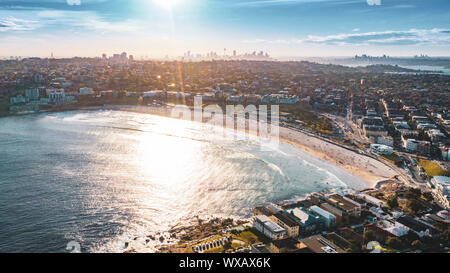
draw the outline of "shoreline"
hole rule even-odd
[[[375,188],[378,184],[399,174],[394,170],[378,160],[363,154],[345,148],[330,141],[323,140],[316,136],[313,136],[301,131],[286,127],[279,126],[279,141],[291,145],[318,158],[333,164],[366,181],[368,188]],[[90,106],[72,107],[65,109],[60,109],[57,111],[50,111],[35,113],[39,114],[72,111],[94,111],[101,110],[124,111],[147,114],[157,115],[177,119],[176,117],[171,116],[171,109],[172,105],[161,106],[116,105],[104,105],[102,106]],[[248,134],[254,134],[246,129],[245,132]]]
[[[279,126],[279,141],[286,143],[312,155],[335,165],[366,181],[368,188],[374,188],[378,184],[399,174],[383,163],[375,159],[344,148],[336,144],[325,141],[315,136],[311,136],[303,132],[290,128]],[[139,107],[131,106],[110,105],[101,108],[107,110],[114,110],[136,112],[140,113],[161,115],[166,117],[173,118],[170,114],[170,110],[167,108],[148,106]],[[253,134],[246,129],[245,132],[248,134]],[[363,166],[366,168],[361,168],[356,166]]]
[[[342,147],[338,144],[334,144],[330,141],[323,140],[319,137],[288,127],[283,127],[279,126],[279,141],[292,146],[300,151],[332,164],[346,172],[355,176],[354,179],[361,178],[361,186],[364,182],[365,189],[371,188],[375,188],[396,174],[394,170],[390,170],[385,164],[373,158]],[[147,247],[148,242],[153,241],[152,247],[158,252],[176,252],[181,245],[193,245],[197,240],[204,239],[201,235],[205,229],[209,229],[212,237],[213,235],[212,231],[225,226],[217,226],[216,223],[205,223],[205,225],[191,225],[178,227],[177,231],[183,231],[180,236],[168,237],[161,241],[160,237],[151,235],[141,238],[137,241],[129,239],[125,242],[131,245],[122,251],[124,252],[138,252],[155,251]],[[36,115],[64,112],[79,111],[120,111],[154,115],[177,119],[176,117],[171,116],[171,105],[163,106],[109,105],[93,106],[73,107],[36,113]],[[349,181],[344,179],[338,178],[350,188],[356,190],[349,182],[353,177],[348,176]],[[225,218],[217,218],[218,223],[222,223]],[[252,131],[245,130],[245,133],[255,135]],[[251,219],[240,219],[245,222]],[[330,166],[330,171],[335,167]],[[150,237],[156,237],[152,240]],[[185,238],[180,237],[182,234]],[[390,175],[392,171],[394,175]]]
[[[288,128],[280,127],[280,140],[315,156],[331,163],[363,179],[367,182],[369,188],[375,188],[378,184],[395,176],[398,175],[395,171],[387,166],[383,163],[377,160],[367,156],[344,148],[338,145],[327,142],[316,137],[310,136],[302,132]]]

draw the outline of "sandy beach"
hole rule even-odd
[[[287,128],[280,127],[280,140],[288,143],[316,156],[333,163],[350,172],[364,179],[369,183],[369,187],[373,188],[378,181],[391,178],[397,174],[394,170],[390,168],[383,163],[377,160],[330,143],[316,137],[310,136],[302,132]]]

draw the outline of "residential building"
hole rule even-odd
[[[269,104],[294,104],[298,102],[299,101],[299,97],[295,95],[279,94],[270,94],[272,95],[267,95],[262,98],[262,103]]]
[[[19,104],[23,104],[29,101],[28,100],[28,99],[22,96],[23,95],[19,95],[15,97],[11,97],[10,100],[10,104],[12,105]]]
[[[92,88],[82,87],[84,88],[80,88],[79,90],[79,94],[82,95],[93,95],[94,93],[94,92]]]
[[[401,224],[405,226],[415,233],[420,237],[428,237],[430,234],[430,227],[419,221],[418,221],[411,216],[407,215],[406,215],[397,219],[397,221]]]
[[[393,152],[393,147],[387,146],[388,145],[376,144],[370,144],[371,152],[381,155],[391,155]]]
[[[369,203],[378,207],[383,207],[385,206],[385,202],[369,195],[364,193],[359,193],[358,196],[359,197],[368,203]]]
[[[256,243],[258,244],[253,244],[251,247],[251,253],[270,253],[269,249],[267,249],[267,247],[262,243]]]
[[[392,147],[394,146],[394,142],[392,137],[388,136],[378,136],[375,141],[378,144],[386,145],[387,146]]]
[[[380,222],[379,221],[378,226],[384,230],[388,231],[388,232],[397,237],[401,237],[407,235],[409,231],[409,228],[402,224],[398,222],[397,221],[393,222],[386,220],[384,220]]]
[[[254,216],[263,215],[268,216],[272,216],[274,213],[265,206],[258,206],[254,208],[254,213],[253,211]]]
[[[300,225],[300,231],[301,233],[315,230],[320,226],[320,217],[311,213],[305,209],[301,208],[293,208],[295,209],[287,210],[288,214],[289,218],[290,217]]]
[[[26,89],[25,92],[25,97],[30,101],[38,100],[39,98],[39,90],[36,88],[32,89]]]
[[[444,176],[435,176],[430,180],[430,185],[432,189],[433,194],[438,201],[447,208],[450,208],[450,177]]]
[[[331,213],[315,205],[310,207],[310,211],[312,211],[318,214],[324,218],[325,220],[325,226],[328,228],[332,227],[336,225],[336,216],[335,216]]]
[[[292,238],[284,238],[286,239],[275,240],[270,243],[269,248],[273,253],[293,253],[298,251],[301,247],[301,245],[299,241]]]
[[[314,253],[345,253],[345,251],[333,243],[323,237],[323,236],[319,235],[315,235],[310,237],[300,240],[300,247],[304,246]]]
[[[328,196],[327,197],[327,202],[328,202],[338,208],[346,212],[346,214],[355,217],[360,217],[361,215],[362,205],[357,202],[351,199],[341,195],[337,194],[333,194]]]
[[[450,146],[444,146],[440,147],[442,159],[444,161],[450,161]]]
[[[296,222],[286,215],[280,212],[279,212],[269,217],[271,219],[280,226],[286,230],[288,236],[292,238],[297,238],[299,235],[299,226]]]
[[[286,230],[268,218],[267,216],[263,215],[259,215],[254,217],[253,226],[256,229],[267,237],[271,239],[272,240],[276,240],[285,238],[287,235]]]
[[[429,154],[430,152],[431,146],[430,142],[426,141],[421,141],[413,139],[407,139],[402,136],[403,146],[408,152],[414,153]]]
[[[328,203],[323,203],[319,206],[323,209],[333,214],[336,218],[336,224],[339,225],[344,224],[342,223],[347,223],[349,219],[348,214],[344,211]]]

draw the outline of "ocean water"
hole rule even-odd
[[[171,227],[198,216],[217,216],[250,217],[254,205],[299,197],[311,192],[323,189],[341,187],[363,188],[365,184],[363,180],[332,164],[319,159],[290,145],[281,143],[277,149],[261,149],[262,143],[256,138],[248,140],[237,140],[215,133],[203,124],[151,115],[116,111],[74,111],[69,112],[1,118],[0,124],[0,252],[66,252],[67,244],[72,241],[79,243],[83,252],[121,252],[125,242],[151,234],[163,234]]]

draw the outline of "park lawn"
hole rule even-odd
[[[427,175],[431,177],[436,176],[449,176],[450,174],[450,172],[444,169],[438,164],[432,161],[418,158],[418,162],[420,165],[425,171]]]
[[[224,251],[223,247],[221,246],[214,248],[204,251],[204,253],[223,253]]]
[[[265,243],[269,242],[268,241],[268,239],[263,235],[256,230],[252,228],[244,231],[239,234],[240,235],[232,236],[239,240],[243,241],[249,244],[260,243],[260,242]]]
[[[292,114],[294,118],[303,122],[305,127],[311,130],[324,134],[331,135],[333,132],[333,128],[331,122],[323,117],[319,117],[313,112],[300,106],[288,105],[282,105],[280,108],[280,112],[286,112]]]
[[[385,159],[393,164],[397,166],[399,166],[400,163],[401,165],[401,161],[402,162],[400,158],[396,153],[392,153],[391,155],[382,155],[381,157]]]

